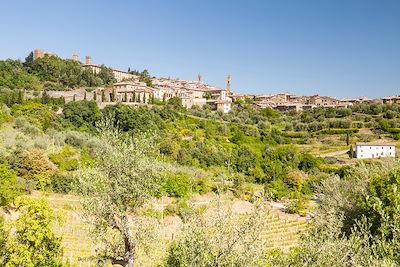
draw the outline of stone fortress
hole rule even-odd
[[[224,89],[209,85],[203,82],[203,78],[201,74],[198,75],[197,80],[192,81],[162,77],[152,77],[152,87],[147,86],[146,83],[139,81],[139,76],[133,74],[126,71],[111,68],[117,82],[112,87],[104,88],[97,88],[91,93],[87,92],[83,89],[78,89],[67,91],[49,91],[50,96],[55,97],[64,97],[66,102],[85,99],[90,100],[96,100],[101,107],[118,103],[123,103],[129,105],[133,105],[148,104],[155,100],[162,101],[167,101],[174,97],[180,98],[184,107],[189,108],[196,106],[203,106],[208,105],[213,109],[226,113],[230,111],[234,101],[250,99],[254,109],[272,108],[283,111],[300,111],[312,109],[318,107],[326,107],[345,108],[354,104],[361,103],[400,103],[400,96],[393,96],[380,99],[369,99],[365,97],[352,99],[337,99],[332,97],[315,95],[311,96],[297,96],[286,92],[270,95],[262,95],[240,94],[232,92],[231,87],[232,79],[231,75],[227,75],[226,88]],[[92,64],[92,58],[86,55],[85,64],[81,63],[82,68],[88,68],[94,73],[100,72],[102,65]],[[33,53],[34,59],[41,58],[45,56],[58,56],[55,54],[47,52],[40,49],[35,49]],[[78,55],[74,53],[71,59],[80,63]]]

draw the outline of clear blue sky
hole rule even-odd
[[[34,47],[57,53],[60,57],[70,57],[73,52],[78,53],[82,61],[85,55],[91,55],[94,63],[101,63],[121,69],[149,69],[150,73],[157,76],[168,76],[194,80],[200,72],[207,83],[224,87],[227,74],[231,73],[233,90],[245,93],[265,94],[286,91],[301,95],[319,94],[341,97],[367,96],[374,97],[400,94],[400,0],[278,0],[274,1],[262,0],[195,0],[89,1],[44,1],[15,0],[0,2],[0,58],[24,58]]]

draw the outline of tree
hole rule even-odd
[[[76,127],[85,127],[85,126],[90,128],[95,126],[96,121],[100,120],[102,114],[95,101],[78,101],[74,102],[70,102],[65,105],[63,111],[63,115],[64,119],[69,121]]]
[[[93,100],[96,101],[97,101],[97,94],[95,90],[93,93]]]
[[[244,215],[233,214],[232,211],[219,208],[216,215],[208,219],[195,217],[185,228],[180,238],[170,246],[166,262],[166,266],[217,266],[221,267],[240,266],[269,266],[266,251],[267,244],[266,239],[261,233],[267,229],[267,220],[265,220],[267,213],[264,206],[256,206],[253,210]]]
[[[44,104],[48,104],[49,102],[50,97],[46,90],[44,90],[42,94],[42,96],[41,103]]]
[[[122,135],[117,129],[110,127],[114,123],[105,121],[100,124],[100,135],[103,145],[98,152],[92,167],[82,170],[79,176],[78,190],[82,196],[82,203],[85,215],[94,227],[94,237],[99,245],[99,257],[111,260],[112,264],[119,264],[125,267],[133,267],[136,261],[137,251],[141,244],[139,233],[132,231],[138,209],[150,198],[160,193],[161,175],[164,165],[148,155],[154,150],[150,140],[144,135],[132,138]]]
[[[143,98],[143,103],[146,103],[146,95],[144,91]]]
[[[5,247],[7,239],[8,233],[5,229],[4,223],[4,219],[3,215],[0,215],[0,266],[4,266],[5,264],[5,258],[6,254]]]
[[[112,92],[110,96],[110,102],[115,102],[116,98],[116,94],[115,90],[112,90]]]
[[[128,98],[127,93],[126,91],[124,94],[124,102],[128,102]]]
[[[106,100],[105,94],[104,90],[102,90],[101,97],[101,102],[105,102]]]
[[[16,202],[16,208],[21,214],[17,220],[15,226],[16,230],[6,245],[5,266],[9,267],[16,266],[35,267],[62,266],[62,254],[61,239],[54,234],[53,230],[53,223],[57,218],[49,207],[45,200],[33,200],[26,197],[20,197]]]
[[[23,191],[23,187],[22,185],[18,183],[16,173],[12,170],[11,170],[7,164],[3,163],[4,164],[0,164],[0,178],[1,176],[0,183],[0,206],[5,206],[13,202],[16,197],[20,195]]]
[[[42,150],[36,149],[26,150],[21,153],[20,157],[20,161],[17,166],[19,174],[22,178],[34,183],[36,189],[45,189],[51,182],[51,177],[54,171],[55,167],[48,158],[46,154]]]
[[[85,90],[84,95],[84,96],[83,100],[87,100],[87,94]]]
[[[354,152],[353,147],[351,144],[350,147],[348,154],[349,154],[349,158],[354,158]]]

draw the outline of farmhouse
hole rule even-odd
[[[367,159],[374,158],[391,157],[395,157],[396,153],[395,152],[395,146],[394,144],[382,143],[356,143],[356,155],[357,159]]]

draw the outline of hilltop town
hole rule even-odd
[[[100,106],[104,106],[117,103],[122,103],[130,105],[136,105],[142,103],[150,103],[155,100],[164,102],[174,97],[181,99],[183,107],[189,108],[196,106],[202,107],[208,105],[213,109],[226,113],[230,111],[232,107],[232,103],[249,100],[251,101],[254,109],[258,109],[270,108],[282,111],[300,111],[309,110],[318,107],[326,107],[345,108],[353,105],[362,103],[375,104],[385,104],[400,103],[400,96],[394,96],[377,99],[370,99],[365,97],[350,99],[337,99],[333,97],[316,95],[310,96],[297,96],[287,92],[268,95],[243,94],[232,91],[232,79],[231,74],[227,76],[225,88],[220,88],[205,83],[201,74],[198,75],[197,80],[191,81],[178,79],[174,79],[169,77],[151,77],[151,86],[139,80],[139,75],[127,71],[111,68],[113,74],[116,82],[110,87],[99,87],[94,90],[93,94],[89,94],[83,89],[72,89],[69,91],[50,91],[48,92],[51,97],[64,97],[66,102],[85,99],[90,100],[96,100]],[[90,56],[86,56],[82,68],[87,69],[96,74],[100,72],[104,65],[94,64]],[[56,54],[46,52],[40,49],[35,49],[33,53],[34,59],[38,59],[47,56],[57,56]],[[77,54],[73,54],[71,59],[75,61],[80,62]]]

